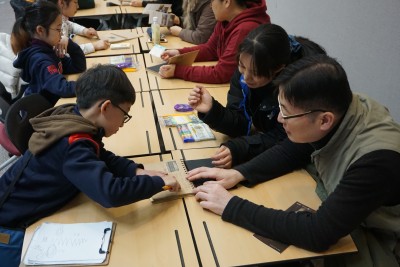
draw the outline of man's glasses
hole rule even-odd
[[[125,123],[129,122],[132,117],[131,115],[130,115],[123,109],[118,105],[115,104],[111,102],[112,105],[116,107],[123,112],[124,116],[124,118],[123,122]],[[102,101],[98,106],[98,107],[102,107],[101,106],[106,100]]]
[[[326,110],[318,109],[311,110],[303,113],[301,113],[290,115],[284,115],[282,109],[280,102],[279,95],[278,98],[278,103],[280,110],[281,115],[284,120],[287,120],[293,118],[301,117],[312,113],[319,112],[327,112]]]

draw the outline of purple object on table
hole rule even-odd
[[[175,106],[174,104],[174,108],[176,111],[183,112],[192,111],[193,109],[190,105],[186,104],[176,104]]]

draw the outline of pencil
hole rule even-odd
[[[168,190],[172,189],[172,186],[166,185],[161,188],[164,190]]]

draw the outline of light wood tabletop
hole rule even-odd
[[[146,92],[150,91],[149,87],[149,83],[147,78],[147,74],[144,65],[145,65],[144,60],[142,54],[134,54],[130,55],[123,55],[127,57],[132,57],[132,60],[138,64],[138,67],[135,72],[126,72],[127,76],[135,89],[135,92]],[[111,57],[97,57],[93,58],[87,58],[86,60],[87,64],[87,68],[90,68],[98,64],[110,64],[111,60]],[[67,80],[73,81],[77,80],[80,74],[74,74],[70,75],[67,75]],[[119,57],[117,56],[111,56],[114,57]]]
[[[90,9],[78,9],[77,13],[73,16],[76,18],[81,17],[94,17],[109,16],[117,14],[142,14],[142,13],[144,9],[143,7],[121,6],[107,6],[107,3],[110,2],[117,4],[120,2],[116,0],[95,0],[95,7]]]
[[[75,35],[72,40],[80,45],[91,42],[92,43],[99,41],[99,39],[104,40],[108,40],[112,41],[112,37],[113,38],[123,39],[120,37],[135,37],[135,38],[118,42],[116,43],[126,43],[130,44],[130,47],[122,49],[113,49],[109,48],[105,50],[100,50],[84,55],[88,58],[95,57],[108,56],[130,54],[137,54],[141,53],[139,41],[139,37],[142,35],[137,33],[136,29],[129,30],[125,29],[123,30],[115,30],[97,31],[100,38],[88,38],[83,36]]]
[[[112,221],[116,223],[116,227],[111,249],[108,267],[133,266],[199,266],[182,199],[156,204],[152,204],[150,200],[144,200],[128,205],[116,208],[104,208],[83,194],[80,194],[73,200],[63,208],[52,215],[41,220],[30,226],[26,231],[23,250],[24,256],[29,243],[36,228],[44,222],[65,223],[78,223],[102,221]],[[154,156],[147,160],[146,157],[142,157],[140,162],[150,162],[154,160]],[[163,155],[164,160],[170,159],[170,155]]]
[[[222,220],[220,216],[201,208],[201,207],[194,197],[186,197],[185,200],[194,235],[203,266],[238,266],[287,261],[300,259],[321,257],[338,254],[349,253],[353,253],[357,251],[354,243],[349,235],[341,239],[327,251],[320,253],[311,252],[294,246],[290,246],[281,253],[280,253],[263,243],[253,236],[252,232]],[[298,201],[312,209],[317,210],[321,202],[315,192],[316,183],[308,173],[304,170],[300,170],[269,181],[259,184],[252,188],[248,188],[240,185],[235,189],[230,190],[231,193],[260,205],[271,208],[285,210]],[[216,149],[209,148],[207,149],[196,149],[172,151],[172,155],[174,159],[180,158],[193,159],[207,158],[214,154]]]

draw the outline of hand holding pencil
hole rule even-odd
[[[136,171],[136,175],[141,175],[158,176],[162,178],[165,184],[162,188],[164,190],[168,190],[172,192],[178,192],[180,189],[180,185],[174,176],[168,175],[168,173],[163,171],[153,170],[146,170],[139,168]]]
[[[174,176],[170,175],[166,174],[168,175],[160,176],[164,181],[165,185],[161,188],[164,190],[168,190],[172,192],[178,192],[180,189],[181,188],[180,185]]]

